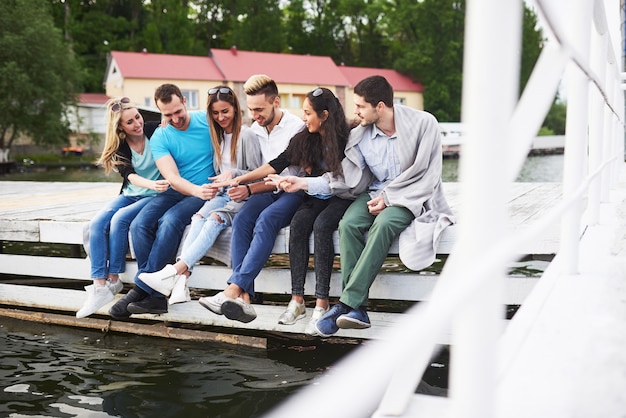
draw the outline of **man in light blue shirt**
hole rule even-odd
[[[138,268],[134,288],[110,309],[109,314],[116,319],[125,318],[134,313],[166,313],[168,304],[166,298],[142,282],[138,277],[140,273],[160,271],[167,263],[173,262],[185,228],[190,223],[192,215],[200,209],[205,201],[214,197],[217,189],[210,185],[208,178],[215,176],[213,164],[213,150],[205,111],[187,112],[186,100],[177,86],[170,84],[164,84],[155,91],[155,102],[162,114],[163,121],[166,126],[156,130],[150,144],[156,164],[165,179],[169,181],[171,188],[157,196],[141,210],[131,225],[130,232]]]
[[[326,190],[321,182],[315,190],[322,193],[347,190],[355,199],[345,213],[339,225],[342,284],[342,293],[339,301],[315,325],[316,334],[327,338],[342,328],[364,329],[371,326],[367,310],[369,289],[377,276],[394,239],[406,232],[420,228],[421,234],[418,239],[404,241],[404,246],[416,270],[431,264],[435,257],[434,250],[440,231],[454,221],[441,186],[441,146],[439,125],[434,116],[428,113],[393,103],[393,88],[383,76],[371,76],[359,82],[354,88],[356,111],[361,123],[351,131],[342,165],[345,182],[330,183]],[[407,262],[401,249],[400,256],[406,266]],[[441,228],[434,228],[435,223],[441,223]]]

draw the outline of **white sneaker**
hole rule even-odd
[[[222,315],[222,311],[221,308],[223,303],[227,300],[233,300],[225,296],[224,292],[220,292],[215,295],[210,297],[203,297],[199,299],[199,302],[202,306],[216,314]]]
[[[162,270],[151,273],[141,273],[138,277],[141,281],[151,288],[167,297],[170,295],[174,286],[177,273],[175,267],[168,263]]]
[[[99,309],[114,299],[114,296],[108,286],[97,286],[93,284],[85,287],[87,294],[87,300],[83,306],[76,314],[76,318],[83,318],[95,313]]]
[[[124,285],[122,281],[118,279],[116,282],[107,281],[106,284],[109,288],[113,295],[120,293],[123,289]]]
[[[329,308],[324,308],[316,306],[314,310],[310,320],[304,332],[308,335],[314,336],[318,335],[317,331],[315,326],[319,319],[327,312],[328,312]]]
[[[304,318],[306,315],[306,308],[304,303],[299,303],[295,300],[292,299],[289,303],[287,308],[285,312],[280,315],[278,322],[280,324],[289,325],[294,324],[298,320]]]
[[[187,302],[191,300],[190,295],[189,289],[187,285],[187,277],[184,275],[176,275],[175,284],[168,301],[169,305],[172,305],[178,303],[182,303]]]

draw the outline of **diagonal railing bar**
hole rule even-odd
[[[568,58],[562,49],[552,42],[545,44],[511,119],[505,137],[508,144],[506,179],[511,182],[515,180],[522,168],[537,132],[544,120],[545,116],[548,112],[556,94],[562,76],[565,70]]]
[[[578,51],[578,49],[563,32],[565,32],[557,22],[559,13],[549,11],[546,0],[537,0],[536,3],[541,12],[546,26],[550,29],[554,36],[570,58],[573,63],[580,69],[595,86],[602,96],[607,106],[618,119],[622,122],[622,113],[615,108],[609,94],[606,92],[604,87],[597,81],[599,78],[593,71],[591,67]]]

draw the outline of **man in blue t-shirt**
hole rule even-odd
[[[169,181],[171,188],[155,197],[139,213],[132,223],[130,229],[133,247],[138,266],[138,271],[135,277],[135,287],[109,310],[109,314],[116,319],[127,318],[133,313],[166,313],[168,304],[163,295],[155,291],[138,279],[139,273],[160,271],[167,263],[173,262],[185,228],[190,223],[192,215],[202,207],[205,201],[214,197],[217,190],[209,182],[209,177],[215,176],[213,161],[214,150],[212,145],[205,111],[187,112],[186,100],[178,87],[172,84],[162,84],[155,92],[155,102],[162,114],[162,125],[167,125],[157,129],[151,138],[150,145],[156,164],[164,178]]]

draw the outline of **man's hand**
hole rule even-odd
[[[232,200],[237,202],[242,201],[248,198],[249,197],[248,188],[244,185],[240,186],[231,187],[228,191],[228,195]]]
[[[379,195],[379,196],[367,202],[369,212],[374,215],[378,215],[379,214],[387,207],[385,203],[384,199],[382,195]]]
[[[205,184],[201,186],[197,186],[196,193],[194,193],[195,196],[201,199],[205,200],[209,200],[216,196],[217,191],[218,193],[219,188],[217,187],[212,183],[208,184]]]

